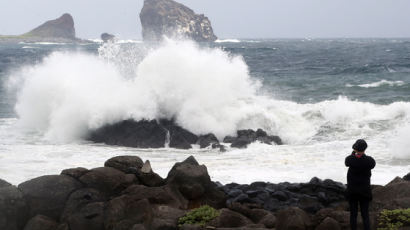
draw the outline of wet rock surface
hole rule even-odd
[[[164,180],[153,171],[148,160],[144,164],[138,156],[118,156],[107,160],[104,167],[92,169],[76,168],[63,170],[61,175],[42,176],[23,183],[17,187],[0,179],[0,229],[14,230],[33,229],[83,230],[152,229],[318,229],[349,229],[349,213],[344,196],[345,186],[338,182],[313,178],[307,183],[281,183],[255,182],[249,185],[231,184],[223,185],[211,180],[205,165],[200,165],[192,156],[174,165]],[[385,208],[410,208],[409,197],[410,181],[400,178],[396,178],[385,186],[373,186],[374,199],[370,215],[374,229],[377,224],[378,213]],[[219,215],[204,226],[186,224],[182,226],[178,226],[178,220],[192,209],[203,205],[210,205],[218,210]]]
[[[160,148],[167,147],[181,149],[191,149],[193,145],[198,145],[202,148],[207,148],[218,149],[222,152],[226,151],[225,145],[219,141],[217,137],[211,133],[198,136],[178,125],[173,120],[162,120],[158,121],[154,120],[143,120],[139,121],[129,120],[125,120],[117,123],[104,126],[89,133],[88,140],[98,143],[104,143],[108,145],[114,145],[139,148]],[[238,130],[236,137],[228,136],[223,139],[223,143],[227,143],[234,148],[245,148],[250,144],[257,141],[266,144],[272,145],[274,144],[279,145],[283,144],[279,136],[268,135],[263,129],[253,130],[249,129],[247,130]]]

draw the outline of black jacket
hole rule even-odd
[[[371,157],[364,154],[359,158],[352,154],[345,158],[345,166],[349,167],[347,175],[347,195],[349,199],[355,197],[359,199],[365,198],[370,200],[372,199],[372,195],[370,183],[371,171],[375,166],[376,164],[375,160]]]

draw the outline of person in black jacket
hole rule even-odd
[[[357,221],[358,207],[360,203],[360,207],[361,215],[363,220],[364,230],[370,230],[369,209],[369,204],[372,199],[372,193],[370,184],[371,170],[375,167],[376,163],[372,157],[366,155],[365,152],[367,145],[366,141],[362,139],[358,139],[352,147],[354,151],[353,151],[351,155],[347,156],[345,160],[345,165],[349,167],[347,175],[347,197],[349,201],[350,211],[350,225],[352,230],[357,230]]]

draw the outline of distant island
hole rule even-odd
[[[202,14],[197,14],[191,9],[183,5],[172,0],[145,0],[140,14],[140,18],[142,26],[142,35],[144,40],[149,41],[157,41],[162,39],[164,35],[170,37],[178,37],[188,38],[200,42],[211,42],[216,40],[217,38],[213,32],[210,20]]]
[[[66,13],[60,17],[56,19],[48,21],[28,32],[21,35],[0,35],[0,42],[51,42],[66,43],[81,42],[85,41],[76,37],[73,17],[70,14]]]

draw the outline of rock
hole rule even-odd
[[[176,208],[182,208],[187,205],[181,200],[179,196],[174,194],[172,190],[169,186],[153,187],[149,187],[142,185],[133,185],[123,191],[122,195],[127,195],[132,197],[132,199],[137,200],[147,199],[151,204],[157,204],[170,206]]]
[[[309,196],[310,195],[301,195],[303,196],[299,199],[298,206],[300,208],[307,212],[311,213],[315,213],[324,207],[323,206],[320,202],[319,202],[317,198]]]
[[[67,221],[70,217],[71,216],[76,213],[81,212],[81,209],[91,203],[102,202],[106,201],[107,197],[103,194],[97,190],[90,188],[85,188],[77,190],[70,195],[65,205],[65,207],[60,219],[61,221],[62,222]]]
[[[198,140],[198,137],[194,134],[187,130],[175,124],[176,123],[172,120],[161,120],[160,122],[165,128],[169,133],[169,147],[173,148],[184,149],[188,149],[192,148],[191,144],[196,144]]]
[[[152,168],[149,160],[145,161],[145,162],[141,168],[141,172],[144,173],[150,173],[152,172]]]
[[[153,214],[151,206],[147,199],[138,199],[138,197],[127,195],[123,195],[118,197],[117,197],[108,202],[105,213],[104,225],[106,229],[126,230],[130,229],[137,224],[147,224],[153,220]]]
[[[152,230],[177,230],[177,224],[173,222],[175,221],[161,219],[157,218],[154,218],[152,221],[151,225],[149,229]]]
[[[105,204],[102,202],[95,202],[93,203],[89,203],[76,212],[69,216],[68,220],[68,224],[70,227],[70,229],[81,230],[97,230],[104,229],[104,222],[105,218],[104,215],[104,208]]]
[[[230,210],[225,208],[224,208],[220,210],[220,215],[213,220],[211,221],[209,225],[214,226],[220,228],[232,228],[243,227],[247,225],[252,224],[252,221],[248,219],[248,218],[241,214]]]
[[[71,15],[66,13],[60,17],[54,20],[52,20],[48,21],[27,33],[26,32],[25,36],[42,38],[62,38],[66,39],[75,40],[76,39],[75,34],[74,21]]]
[[[276,218],[273,214],[269,214],[265,216],[257,223],[262,224],[267,228],[274,228],[276,225]]]
[[[299,208],[295,207],[292,207],[287,209],[279,211],[277,214],[276,225],[276,229],[279,230],[285,230],[289,229],[296,230],[304,230],[309,228],[311,224],[311,221],[309,217],[304,211]]]
[[[29,208],[29,218],[37,215],[44,215],[57,220],[59,219],[64,208],[66,202],[70,194],[74,191],[82,187],[81,183],[71,177],[63,175],[52,175],[48,176],[44,176],[33,179],[20,184],[18,187],[22,192],[27,203]]]
[[[27,205],[22,192],[14,186],[4,186],[0,188],[0,229],[14,230],[18,230],[22,229],[27,221],[28,217]]]
[[[218,189],[215,183],[213,183],[210,179],[206,166],[197,164],[199,163],[191,156],[182,162],[176,163],[172,168],[168,174],[166,181],[167,184],[176,191],[181,193],[191,204],[190,205],[198,206],[207,204],[212,206],[218,208],[224,207],[226,199],[225,194]]]
[[[129,147],[146,148],[163,148],[165,145],[165,141],[167,133],[167,130],[156,121],[154,120],[150,121],[142,120],[137,122],[132,120],[127,120],[114,124],[105,126],[96,130],[92,131],[89,135],[88,139],[95,142],[100,143],[104,143],[110,145],[116,145]]]
[[[350,229],[350,213],[347,211],[339,210],[335,210],[331,208],[326,208],[319,210],[313,217],[312,221],[313,225],[317,226],[321,224],[326,218],[330,218],[333,219],[340,225],[341,229]],[[360,226],[361,225],[360,220],[361,222],[361,218],[358,218],[358,226]]]
[[[4,180],[0,179],[0,188],[5,187],[11,186],[11,184]]]
[[[137,173],[137,177],[141,184],[151,187],[157,187],[161,186],[165,184],[165,180],[157,174],[154,172],[145,173],[141,171]]]
[[[377,187],[372,190],[373,195],[372,210],[376,211],[380,211],[383,209],[388,209],[392,210],[393,209],[406,208],[410,207],[410,181],[405,180],[398,177],[384,187]]]
[[[36,216],[29,220],[24,229],[25,230],[54,230],[56,229],[58,224],[52,219],[46,216],[40,215],[36,215]]]
[[[341,227],[337,221],[330,217],[328,217],[324,219],[321,224],[314,229],[317,230],[330,230],[328,229],[337,230],[341,230]]]
[[[214,41],[218,38],[214,35],[210,20],[202,14],[198,15],[192,10],[185,6],[172,0],[145,0],[140,14],[140,18],[142,26],[142,35],[145,40],[152,40],[157,41],[162,39],[164,35],[170,37],[184,37],[201,42],[209,42]]]
[[[219,142],[215,135],[213,134],[206,134],[208,135],[203,135],[199,136],[198,141],[200,148],[205,148],[213,144],[219,144]]]
[[[136,175],[126,174],[114,168],[108,167],[102,167],[93,169],[89,172],[82,176],[79,179],[86,187],[93,188],[107,195],[112,195],[117,194],[135,182]]]
[[[130,172],[129,168],[131,167],[139,169],[142,168],[143,164],[143,162],[141,158],[137,156],[116,156],[106,161],[104,164],[105,167],[109,167],[117,169],[125,173],[129,173]]]
[[[410,181],[410,173],[409,173],[402,178],[405,180]]]
[[[89,170],[85,168],[80,167],[76,168],[66,169],[61,172],[61,176],[62,175],[70,176],[76,179],[78,179],[85,174],[89,172]]]
[[[100,37],[102,38],[100,39],[104,41],[102,42],[113,42],[115,40],[115,36],[111,34],[107,33],[102,33]]]
[[[238,130],[237,133],[237,137],[232,137],[228,136],[224,138],[224,142],[228,143],[232,143],[230,147],[241,148],[245,148],[251,143],[256,142],[254,141],[259,141],[266,144],[273,144],[282,145],[282,140],[277,136],[268,136],[266,132],[261,129],[259,129],[255,132],[254,130],[249,129],[247,130]]]

